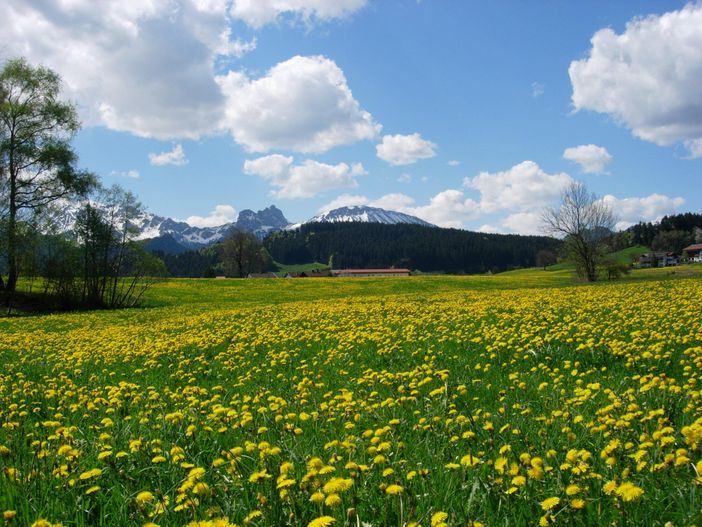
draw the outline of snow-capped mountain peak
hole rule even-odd
[[[433,226],[433,225],[417,217],[404,213],[367,206],[346,206],[331,210],[315,216],[305,223],[322,222],[362,222],[392,224],[414,224],[426,226]]]

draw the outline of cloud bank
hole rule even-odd
[[[333,189],[346,188],[353,188],[357,186],[356,178],[367,174],[362,164],[357,163],[350,166],[345,163],[331,165],[312,160],[306,160],[297,165],[293,164],[293,157],[274,154],[252,160],[246,160],[244,164],[244,172],[249,175],[255,175],[271,183],[275,189],[272,194],[278,198],[309,198]]]
[[[688,4],[680,10],[631,20],[622,34],[617,34],[609,27],[595,33],[591,40],[589,57],[570,63],[569,74],[573,90],[572,101],[575,110],[590,110],[611,115],[616,121],[630,129],[635,136],[659,145],[683,144],[688,150],[690,157],[702,157],[702,42],[702,2]]]

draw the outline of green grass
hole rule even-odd
[[[275,271],[278,276],[283,277],[287,273],[297,272],[297,273],[306,271],[323,270],[329,269],[328,265],[317,262],[304,264],[282,264],[274,261],[277,270]]]
[[[568,271],[521,270],[490,276],[436,276],[267,280],[163,280],[147,292],[149,308],[0,319],[0,447],[0,511],[18,512],[8,526],[30,525],[41,517],[68,526],[179,525],[225,517],[239,525],[307,526],[315,517],[331,516],[337,527],[368,523],[374,527],[400,527],[413,520],[427,526],[443,511],[450,527],[471,524],[525,526],[555,518],[557,525],[699,525],[702,487],[694,482],[702,445],[702,320],[697,299],[702,295],[702,265],[636,271],[619,282],[575,283]],[[349,488],[339,491],[339,506],[310,501],[335,478],[352,481]],[[610,480],[618,490],[626,481],[644,492],[632,502],[605,490]],[[568,486],[575,485],[584,508],[572,507]],[[282,484],[282,463],[291,463],[289,488]],[[540,504],[553,496],[561,500],[548,514]],[[390,483],[403,488],[397,496],[385,494]],[[618,442],[608,464],[606,450],[615,438]],[[141,492],[150,492],[154,501],[137,502]],[[203,468],[203,475],[190,477],[193,466]],[[166,510],[150,518],[159,502]]]

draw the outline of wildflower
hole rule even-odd
[[[140,506],[142,506],[155,500],[154,496],[151,492],[147,491],[141,491],[136,495],[135,499],[136,503]]]
[[[617,482],[613,480],[609,480],[603,487],[603,492],[608,495],[610,495],[614,494],[618,487]]]
[[[315,519],[308,523],[307,527],[328,527],[332,525],[336,521],[333,517],[329,516],[322,516]]]
[[[99,491],[101,487],[97,486],[92,486],[85,491],[85,495],[90,495]]]
[[[445,527],[446,525],[445,520],[448,519],[448,514],[442,511],[438,511],[432,515],[431,520],[431,527]]]
[[[323,490],[324,493],[328,494],[345,491],[351,488],[353,484],[353,480],[349,478],[347,479],[337,477],[332,479],[324,485]]]
[[[326,505],[333,508],[339,506],[342,502],[342,500],[338,493],[332,493],[326,497],[325,502],[324,500],[325,505]]]
[[[396,495],[401,494],[404,490],[405,489],[401,486],[396,484],[391,484],[385,489],[385,493],[388,495]]]
[[[102,474],[102,470],[98,468],[96,468],[84,472],[80,474],[78,479],[82,481],[98,477]]]
[[[572,484],[567,486],[565,491],[567,496],[572,496],[580,492],[580,488],[579,486],[575,484]]]
[[[560,503],[560,498],[558,497],[549,497],[541,502],[541,506],[542,510],[547,511],[554,508],[555,507]]]
[[[325,499],[325,495],[321,492],[317,491],[310,496],[310,500],[314,503],[320,503],[324,501]]]
[[[634,501],[641,497],[644,493],[643,489],[629,482],[624,482],[616,489],[615,493],[625,501]]]
[[[251,474],[249,478],[249,482],[253,483],[257,483],[259,481],[263,479],[266,479],[271,477],[267,472],[265,469],[261,471],[257,471]]]
[[[462,457],[460,461],[460,464],[465,467],[472,467],[480,463],[480,459],[477,458],[469,454]]]
[[[511,481],[512,485],[519,487],[524,486],[526,482],[526,478],[523,476],[515,476]]]
[[[585,505],[585,501],[583,499],[577,498],[573,498],[575,499],[570,500],[569,504],[571,508],[578,510],[582,509]]]
[[[3,512],[3,519],[6,521],[12,520],[16,516],[17,512],[14,510],[7,510]]]

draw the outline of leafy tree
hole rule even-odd
[[[606,239],[611,233],[615,224],[615,219],[611,208],[594,194],[589,192],[584,184],[580,182],[573,182],[563,192],[561,198],[561,204],[559,208],[548,208],[543,211],[542,216],[543,224],[549,233],[563,238],[565,249],[575,265],[577,275],[588,282],[596,281],[598,265],[604,253]]]
[[[535,262],[537,267],[541,267],[544,269],[548,266],[557,263],[557,259],[555,254],[551,251],[545,249],[541,249],[536,253]]]
[[[233,277],[245,277],[250,273],[263,271],[265,267],[264,256],[261,245],[252,233],[235,230],[222,242],[222,264],[226,275]]]
[[[0,212],[6,210],[3,241],[4,249],[7,255],[7,283],[0,282],[0,286],[11,292],[15,290],[20,270],[18,239],[19,223],[25,215],[30,215],[53,201],[76,194],[84,194],[96,183],[93,175],[75,168],[77,157],[69,143],[79,128],[76,111],[72,104],[59,100],[60,80],[57,74],[47,68],[30,66],[24,59],[13,59],[8,61],[0,72]]]
[[[672,252],[679,255],[685,247],[691,244],[694,239],[694,235],[690,232],[683,230],[662,230],[656,234],[651,243],[651,248],[656,251]]]

